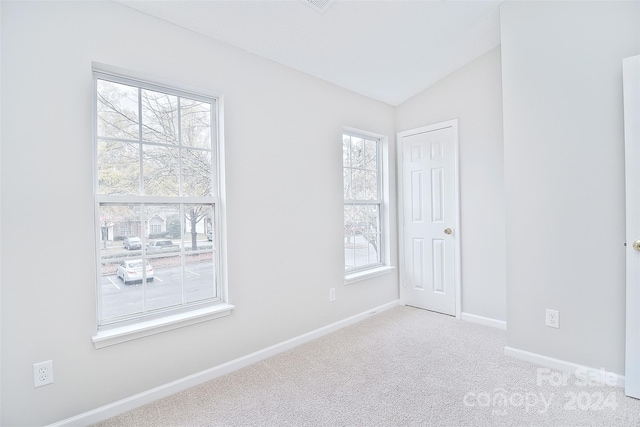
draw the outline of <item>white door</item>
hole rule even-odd
[[[625,393],[630,397],[640,398],[640,244],[640,188],[640,55],[623,60],[624,97],[625,155],[626,193],[626,278],[627,285],[626,300],[626,347],[625,370]]]
[[[457,160],[457,120],[398,133],[399,149],[402,161],[401,200],[401,214],[403,219],[401,227],[401,278],[404,304],[452,315],[459,315],[459,258],[458,254],[459,240]]]

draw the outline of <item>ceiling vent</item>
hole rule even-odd
[[[323,13],[330,7],[334,0],[299,0],[301,1],[320,13]]]

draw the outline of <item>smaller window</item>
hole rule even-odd
[[[343,171],[344,193],[344,236],[345,272],[350,273],[382,266],[384,262],[383,221],[383,193],[381,159],[382,146],[381,139],[354,133],[343,133]]]

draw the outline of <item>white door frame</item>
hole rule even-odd
[[[398,199],[399,249],[399,268],[400,304],[405,305],[405,279],[404,270],[405,266],[404,231],[403,161],[403,137],[451,127],[453,131],[454,141],[454,180],[455,196],[454,194],[455,205],[454,209],[455,215],[455,230],[453,234],[455,267],[454,268],[455,317],[460,319],[461,313],[461,272],[460,239],[461,233],[460,222],[459,155],[458,119],[455,119],[443,122],[408,130],[397,133],[397,173],[398,177],[397,181],[398,189],[397,195]]]
[[[640,89],[640,56],[623,59],[624,93],[624,103],[626,198],[626,346],[625,369],[625,393],[631,397],[640,398],[640,253],[632,247],[633,242],[640,239]]]

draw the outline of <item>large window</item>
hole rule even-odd
[[[98,328],[103,329],[200,309],[222,302],[220,249],[220,200],[218,122],[218,99],[158,85],[95,69],[95,172],[96,227],[98,278]]]
[[[383,193],[381,159],[381,140],[367,136],[354,133],[343,133],[343,169],[344,191],[344,236],[345,272],[350,273],[378,267],[384,264],[383,253],[382,229],[383,199]]]

